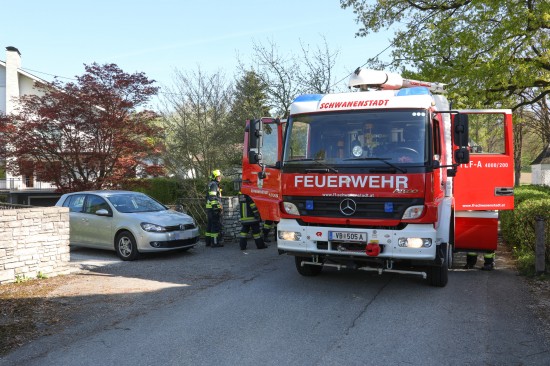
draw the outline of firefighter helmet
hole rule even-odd
[[[213,170],[211,175],[212,179],[214,179],[220,176],[221,176],[221,171],[218,169],[214,170]]]

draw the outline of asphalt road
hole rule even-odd
[[[446,288],[429,287],[419,276],[368,273],[327,269],[318,277],[306,278],[295,272],[293,257],[278,255],[274,244],[266,250],[240,251],[235,243],[221,248],[206,248],[202,244],[189,252],[147,256],[135,262],[119,262],[113,253],[84,250],[73,251],[72,258],[74,265],[86,269],[86,280],[79,289],[60,288],[59,306],[68,307],[66,315],[70,325],[52,335],[40,338],[0,359],[0,365],[311,365],[550,365],[550,349],[530,309],[531,297],[519,276],[510,268],[499,267],[493,272],[459,269],[460,257],[451,273]]]

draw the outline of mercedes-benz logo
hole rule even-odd
[[[355,201],[351,199],[347,198],[349,199],[345,199],[340,202],[340,210],[343,215],[349,216],[353,215],[356,211],[357,205]]]

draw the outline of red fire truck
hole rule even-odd
[[[400,75],[381,71],[359,69],[350,77],[349,86],[352,92],[321,95],[302,95],[293,100],[287,120],[269,118],[247,121],[244,146],[242,191],[254,199],[263,219],[277,222],[277,245],[279,252],[294,256],[297,271],[304,276],[317,276],[323,267],[350,268],[367,271],[419,274],[432,285],[442,287],[447,284],[454,253],[458,251],[485,252],[495,250],[497,245],[498,211],[513,209],[513,150],[511,109],[475,110],[451,110],[442,84],[403,79]]]

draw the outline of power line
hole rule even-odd
[[[55,77],[56,78],[61,78],[71,80],[76,80],[75,78],[71,78],[58,75],[48,73],[36,70],[25,68],[20,68],[23,70],[27,72],[39,73],[42,74]]]
[[[385,49],[381,51],[373,57],[370,58],[364,63],[360,66],[358,67],[361,68],[365,66],[365,65],[375,59],[386,51],[393,46],[394,42],[391,42]],[[331,88],[337,85],[343,81],[348,78],[352,75],[353,71],[349,73],[344,77],[337,82],[332,85]]]

